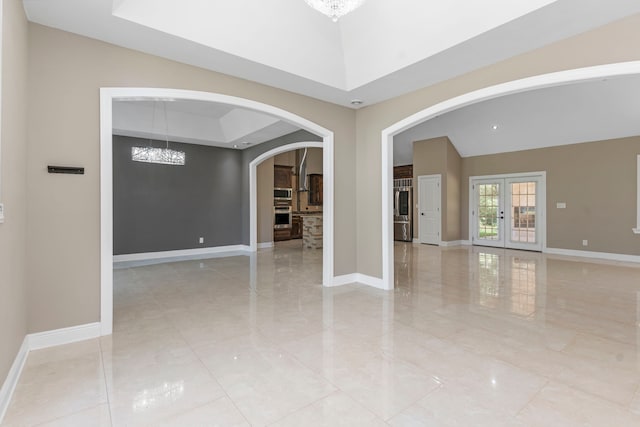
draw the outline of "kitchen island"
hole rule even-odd
[[[302,221],[302,228],[303,248],[318,249],[323,247],[323,217],[322,213],[314,213],[312,214],[307,214],[301,215]]]

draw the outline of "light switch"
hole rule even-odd
[[[556,206],[558,210],[559,209],[565,209],[566,207],[566,203],[564,202],[557,202]]]

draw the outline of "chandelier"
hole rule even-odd
[[[313,8],[331,18],[335,22],[337,22],[339,18],[354,10],[363,4],[365,0],[305,0],[306,3]]]
[[[165,140],[166,146],[163,148],[153,147],[151,138],[148,146],[133,146],[131,154],[132,161],[169,165],[185,165],[185,152],[171,149],[169,147],[168,119],[165,102],[162,103],[164,112],[165,132]],[[155,100],[153,105],[152,124],[151,128],[153,133],[155,126],[156,103]]]

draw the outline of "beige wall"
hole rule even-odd
[[[306,174],[323,174],[323,150],[319,148],[309,148],[307,154],[307,163]],[[322,211],[323,206],[308,205],[309,197],[309,192],[303,192],[298,194],[300,198],[300,211]],[[297,210],[297,204],[294,204],[294,210]],[[299,153],[301,159],[303,152]],[[336,183],[338,187],[341,183]]]
[[[357,139],[356,158],[357,252],[358,273],[380,278],[382,274],[381,201],[381,131],[391,125],[436,103],[485,87],[522,78],[551,72],[601,64],[620,62],[640,59],[640,52],[637,42],[640,38],[640,15],[635,15],[600,28],[544,47],[429,87],[368,107],[358,110],[356,118]]]
[[[258,243],[266,243],[273,242],[273,219],[274,221],[273,200],[274,156],[265,160],[257,166],[257,229],[258,233],[257,240]]]
[[[461,193],[462,159],[456,149],[448,138],[446,146],[447,154],[446,160],[447,164],[446,179],[446,187],[442,190],[446,192],[446,214],[447,220],[446,227],[443,227],[444,241],[456,241],[461,240],[461,229],[460,225],[461,215]]]
[[[415,240],[419,237],[419,213],[416,205],[418,201],[418,177],[424,175],[432,175],[437,174],[441,175],[441,223],[443,241],[455,241],[460,240],[460,191],[461,159],[457,151],[450,141],[448,137],[440,137],[427,140],[413,142],[413,179],[414,201],[414,223],[413,227]]]
[[[28,39],[27,24],[22,7],[22,2],[18,0],[4,0],[2,14],[2,110],[0,142],[1,146],[0,185],[0,201],[6,206],[5,222],[0,225],[0,386],[2,385],[27,332],[27,316],[26,295],[27,291],[26,270],[27,164],[27,106],[26,102],[27,82],[27,53]]]
[[[335,211],[341,213],[335,217],[335,271],[337,275],[356,272],[355,201],[355,114],[353,110],[273,88],[137,52],[30,23],[29,74],[29,140],[28,193],[29,297],[29,331],[36,332],[99,321],[99,252],[100,246],[99,161],[99,88],[111,86],[160,87],[200,90],[237,96],[273,105],[301,116],[333,131],[335,138]],[[87,174],[80,176],[54,176],[46,173],[46,165],[53,163],[84,166]]]
[[[637,156],[640,152],[640,136],[622,139],[587,143],[493,155],[464,158],[462,162],[462,232],[465,239],[469,238],[468,214],[469,210],[469,176],[540,171],[547,171],[547,247],[555,248],[640,255],[640,236],[633,234],[632,230],[636,225],[636,185]],[[566,202],[566,209],[556,209],[556,202]],[[581,246],[584,239],[589,241],[588,247]]]
[[[414,211],[413,216],[415,219],[413,226],[413,239],[419,239],[419,212],[416,206],[419,200],[418,177],[426,175],[441,175],[441,227],[443,231],[443,241],[444,239],[444,230],[446,230],[447,217],[445,213],[447,192],[446,194],[446,145],[448,140],[447,136],[420,141],[413,142],[413,181]]]

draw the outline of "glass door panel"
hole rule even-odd
[[[472,213],[475,216],[474,221],[474,244],[490,246],[504,246],[504,234],[502,224],[504,216],[504,197],[502,193],[504,187],[503,180],[476,180],[473,185],[475,194],[474,209]]]
[[[506,179],[505,183],[510,195],[510,205],[506,210],[506,217],[505,226],[509,228],[506,231],[507,238],[506,247],[520,249],[541,250],[540,235],[537,224],[539,215],[539,208],[537,204],[539,183],[539,178],[529,178],[519,179]]]

